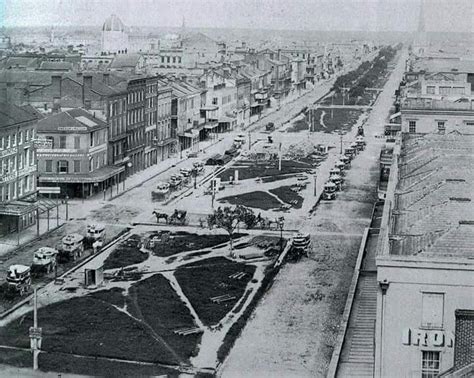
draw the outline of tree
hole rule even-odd
[[[215,226],[223,229],[228,232],[230,240],[230,253],[233,258],[233,234],[235,230],[241,222],[245,223],[248,227],[249,225],[254,226],[256,221],[255,215],[254,215],[252,210],[238,204],[235,208],[227,207],[222,208],[220,207],[208,216],[208,224],[211,228]]]

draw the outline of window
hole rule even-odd
[[[93,171],[94,163],[94,158],[92,157],[89,161],[89,171],[91,172]]]
[[[442,328],[443,324],[444,300],[444,293],[428,293],[424,292],[426,293],[422,293],[422,327],[429,328]]]
[[[56,148],[54,146],[54,137],[50,136],[46,136],[46,140],[50,141],[51,146],[51,150],[52,149]]]
[[[416,121],[412,120],[410,120],[409,123],[409,133],[416,133]]]
[[[66,136],[60,136],[59,139],[59,148],[61,149],[65,149],[66,147]]]
[[[69,173],[68,172],[68,161],[66,160],[61,160],[57,162],[58,167],[57,172],[61,174]]]
[[[218,103],[218,98],[216,97],[214,97],[212,101],[213,106],[214,105],[217,105]]]
[[[439,87],[439,94],[442,95],[449,95],[451,91],[451,88],[449,87]]]
[[[75,136],[74,139],[74,147],[75,149],[79,149],[81,148],[80,145],[80,136]]]
[[[18,140],[18,144],[21,145],[23,142],[24,133],[21,131],[20,131]]]
[[[74,173],[80,173],[80,165],[81,161],[79,160],[74,160]]]
[[[440,352],[436,351],[422,351],[422,378],[435,378],[438,376],[440,369]]]
[[[435,86],[427,86],[426,91],[427,94],[433,94],[434,96],[435,92]]]
[[[445,121],[437,121],[438,131],[441,134],[445,134],[446,129],[445,128]]]

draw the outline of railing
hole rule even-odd
[[[469,97],[469,101],[463,102],[456,102],[441,100],[432,99],[412,98],[407,98],[403,100],[401,105],[403,109],[442,110],[473,110],[472,102]]]

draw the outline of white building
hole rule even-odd
[[[117,16],[113,14],[104,22],[102,30],[101,49],[102,52],[108,54],[124,54],[128,52],[129,48],[129,38],[127,33],[127,29],[121,20]]]
[[[427,134],[414,136],[405,133],[401,146],[396,145],[378,244],[378,255],[376,259],[378,283],[375,352],[375,377],[434,377],[456,366],[454,347],[459,344],[457,328],[457,314],[474,310],[474,244],[473,169],[474,157],[472,150],[474,143],[474,135],[464,135],[455,132],[448,135]],[[470,350],[459,345],[459,352],[463,354],[468,363],[472,363],[472,345]]]

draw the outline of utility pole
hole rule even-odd
[[[340,152],[341,156],[343,152],[342,145],[343,147],[343,134],[341,129],[339,130],[340,138]]]
[[[249,129],[248,134],[248,150],[252,149],[251,148],[251,133]]]
[[[282,144],[280,141],[279,148],[279,171],[281,171],[282,159]]]
[[[333,109],[334,103],[334,93],[331,97],[331,119],[333,119],[333,111],[334,107]]]
[[[29,332],[30,341],[30,345],[33,355],[33,370],[38,370],[38,356],[40,352],[41,346],[42,333],[42,329],[38,327],[37,310],[37,290],[38,289],[34,288],[34,322],[33,327],[30,327]]]
[[[316,198],[317,194],[317,190],[316,186],[317,182],[317,176],[315,173],[314,178],[314,195]]]

